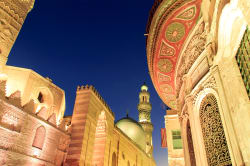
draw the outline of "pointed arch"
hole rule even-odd
[[[43,148],[43,147],[45,140],[46,134],[46,130],[44,126],[41,126],[37,128],[36,131],[32,146],[42,150]]]

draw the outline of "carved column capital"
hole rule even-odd
[[[187,105],[188,107],[190,103],[191,105],[194,99],[193,95],[187,95],[185,98],[185,102]]]

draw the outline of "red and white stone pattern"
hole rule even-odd
[[[149,68],[154,85],[158,93],[161,98],[169,107],[173,109],[177,109],[176,96],[176,87],[175,83],[176,71],[176,66],[181,52],[188,36],[193,29],[197,22],[200,12],[200,7],[201,1],[191,1],[179,0],[174,3],[167,9],[161,15],[156,13],[153,19],[149,36],[148,45],[148,52]]]

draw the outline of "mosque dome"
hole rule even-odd
[[[131,118],[127,116],[127,117],[121,119],[116,122],[116,126],[122,131],[140,147],[145,151],[146,143],[145,137],[145,133],[142,127],[138,122]]]

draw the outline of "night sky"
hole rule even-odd
[[[146,55],[145,37],[144,35],[149,11],[153,4],[153,0],[142,1],[134,0],[109,0],[105,1],[89,0],[63,0],[59,1],[47,0],[36,0],[34,8],[28,16],[12,50],[7,64],[10,65],[32,69],[41,75],[52,79],[54,84],[65,90],[66,98],[66,110],[65,115],[71,115],[73,110],[76,90],[77,85],[92,85],[96,88],[115,114],[116,120],[126,116],[126,110],[129,110],[129,115],[137,120],[138,116],[137,106],[140,87],[145,81],[148,86],[151,94],[152,112],[152,122],[154,126],[153,138],[154,150],[154,156],[158,166],[167,166],[167,150],[160,147],[161,138],[159,129],[164,127],[164,120],[165,110],[164,105],[158,96],[152,84],[148,71]]]

